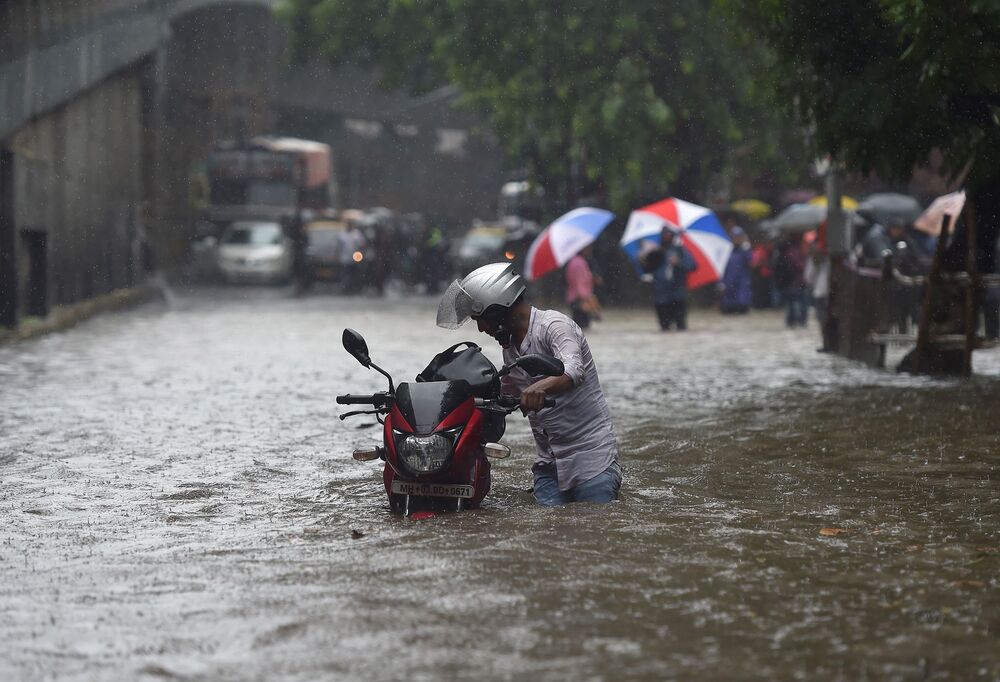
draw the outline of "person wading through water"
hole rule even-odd
[[[529,353],[547,354],[560,359],[565,365],[564,375],[536,380],[518,367],[502,379],[502,393],[519,396],[522,410],[528,417],[537,446],[533,471],[535,499],[544,506],[556,506],[572,502],[610,502],[618,498],[622,478],[617,438],[588,343],[580,327],[562,312],[536,309],[525,300],[525,283],[509,263],[495,263],[478,268],[462,279],[452,283],[441,299],[437,316],[437,326],[454,329],[474,318],[480,331],[494,338],[501,345],[505,365]],[[555,407],[544,407],[545,396],[557,396]]]

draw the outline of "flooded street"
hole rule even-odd
[[[787,331],[778,312],[731,318],[696,311],[685,334],[660,334],[652,310],[610,311],[588,336],[622,444],[625,481],[620,503],[539,508],[528,493],[533,444],[525,419],[512,415],[504,441],[515,455],[493,464],[493,489],[481,510],[411,522],[389,515],[377,463],[355,463],[349,453],[379,436],[372,420],[338,421],[334,395],[385,390],[383,377],[360,366],[339,344],[345,325],[365,334],[373,360],[400,380],[410,380],[435,353],[463,339],[476,340],[497,363],[500,349],[470,326],[454,333],[434,326],[435,299],[289,298],[286,290],[179,289],[174,307],[158,303],[93,319],[67,332],[0,349],[0,679],[354,680],[445,679],[619,680],[838,679],[851,680],[1000,679],[1000,351],[980,351],[971,382],[899,376],[817,353],[817,329]]]

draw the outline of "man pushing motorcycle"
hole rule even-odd
[[[530,352],[554,356],[564,362],[565,374],[536,380],[518,367],[502,378],[502,393],[519,396],[522,410],[527,414],[537,446],[533,471],[535,499],[544,506],[556,506],[572,502],[609,502],[618,498],[622,475],[617,438],[588,343],[579,326],[560,311],[537,309],[524,300],[526,285],[510,263],[494,263],[479,268],[452,283],[441,299],[437,315],[437,326],[456,329],[470,319],[476,320],[480,332],[490,335],[502,346],[505,365]],[[545,396],[559,396],[554,407],[544,407]]]

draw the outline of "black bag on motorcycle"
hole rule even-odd
[[[464,380],[468,382],[475,397],[484,398],[495,398],[500,392],[500,381],[497,369],[482,352],[481,347],[472,342],[467,341],[456,344],[436,355],[422,372],[415,377],[417,382]],[[468,346],[461,350],[457,350],[462,346]]]
[[[468,382],[475,397],[487,399],[499,397],[500,391],[500,378],[497,370],[490,360],[482,353],[481,347],[472,342],[467,341],[456,344],[436,355],[422,372],[415,377],[417,382],[464,380]],[[484,441],[495,442],[503,435],[505,428],[505,419],[503,414],[494,415],[486,412],[486,422],[484,430]],[[457,350],[464,345],[465,349]]]

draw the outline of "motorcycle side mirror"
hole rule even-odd
[[[367,344],[361,334],[354,330],[349,328],[345,328],[343,334],[342,341],[345,349],[364,367],[373,369],[380,373],[388,379],[389,385],[389,393],[394,395],[394,386],[392,378],[387,372],[376,365],[371,361]]]
[[[355,358],[363,366],[367,368],[371,366],[371,361],[368,348],[366,342],[359,332],[349,328],[345,328],[343,333],[342,340],[345,350]]]
[[[503,368],[500,372],[501,375],[508,374],[512,368],[518,367],[522,369],[532,376],[560,376],[565,372],[564,363],[557,358],[551,356],[540,354],[527,354],[517,359],[510,365]]]

